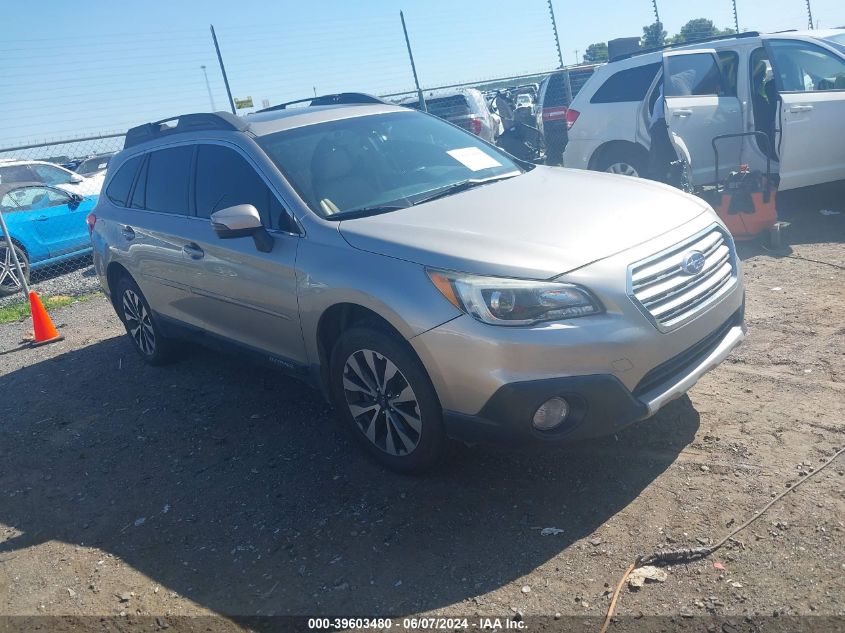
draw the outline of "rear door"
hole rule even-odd
[[[822,45],[803,40],[770,38],[763,41],[773,67],[775,83],[779,95],[776,148],[780,164],[780,182],[779,189],[783,190],[845,179],[845,141],[842,130],[845,119],[845,57]]]
[[[95,206],[92,199],[75,200],[67,192],[49,187],[31,187],[26,190],[33,194],[32,198],[38,200],[37,206],[33,206],[33,223],[42,240],[47,245],[50,258],[85,250],[90,244],[85,216]]]
[[[715,182],[715,162],[712,140],[719,135],[743,132],[741,105],[735,91],[730,90],[722,75],[720,61],[714,49],[695,49],[663,53],[663,76],[666,120],[670,131],[681,138],[689,151],[691,159],[692,181],[696,185]],[[742,158],[741,154],[742,146],[740,139],[728,139],[718,143],[720,158],[720,179],[737,168]]]

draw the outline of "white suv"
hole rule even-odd
[[[714,136],[755,130],[766,133],[772,140],[774,148],[761,141],[733,138],[720,142],[720,179],[742,162],[754,169],[762,168],[768,151],[779,174],[781,191],[845,178],[845,145],[842,132],[845,119],[845,29],[767,34],[750,33],[622,57],[599,68],[574,99],[567,117],[569,141],[564,154],[564,166],[644,176],[650,142],[649,116],[666,76],[665,112],[670,131],[681,138],[689,151],[693,184],[700,185],[714,182]]]

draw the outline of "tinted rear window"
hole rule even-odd
[[[125,162],[111,180],[107,189],[106,194],[110,201],[119,206],[127,207],[127,201],[132,183],[141,160],[141,156],[136,156]]]
[[[591,103],[610,103],[643,101],[649,88],[661,66],[661,63],[654,63],[617,72],[609,77],[596,92],[591,99]]]
[[[159,212],[183,214],[188,214],[188,195],[190,180],[190,172],[193,146],[181,146],[156,151],[149,154],[147,173],[146,196],[146,209]]]
[[[462,94],[453,96],[436,98],[426,98],[426,106],[429,113],[444,119],[450,119],[469,115],[471,110],[466,98]],[[408,104],[415,109],[419,109],[419,103]]]

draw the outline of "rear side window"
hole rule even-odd
[[[187,215],[189,211],[188,193],[189,189],[191,163],[193,152],[193,146],[180,146],[151,152],[148,158],[146,188],[146,209],[152,211]]]
[[[644,100],[647,92],[661,66],[659,62],[617,72],[609,77],[596,92],[591,99],[591,103],[603,103],[636,102]]]
[[[136,156],[125,162],[111,180],[107,189],[106,194],[109,200],[116,205],[124,207],[127,206],[127,201],[132,183],[141,160],[141,156]]]
[[[37,178],[28,165],[14,165],[6,167],[0,168],[0,183],[6,183],[27,182],[36,181]]]
[[[199,145],[198,150],[196,172],[196,203],[197,217],[208,218],[215,212],[227,207],[240,204],[250,204],[256,207],[263,223],[266,227],[290,231],[291,227],[288,216],[274,195],[252,165],[233,149],[217,145]]]
[[[720,67],[713,55],[709,53],[695,53],[667,57],[667,71],[668,79],[665,83],[665,95],[669,97],[718,95],[722,92]]]
[[[543,108],[566,106],[567,105],[566,93],[563,74],[559,73],[550,75],[542,104]]]

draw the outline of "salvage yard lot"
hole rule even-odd
[[[320,395],[273,371],[195,348],[184,362],[163,368],[145,367],[136,356],[106,300],[100,296],[53,312],[66,341],[34,350],[12,351],[29,329],[25,321],[0,327],[0,613],[134,616],[312,614],[377,616],[428,613],[499,616],[551,614],[604,615],[611,589],[638,553],[712,543],[845,444],[845,296],[845,215],[820,215],[820,206],[844,210],[827,203],[796,205],[788,238],[792,249],[773,254],[752,243],[739,245],[746,273],[748,339],[728,361],[656,416],[607,439],[542,453],[511,453],[484,447],[455,447],[443,467],[424,477],[399,477],[368,461],[336,426]],[[666,582],[621,595],[619,615],[845,615],[845,457],[840,459],[780,502],[711,558],[670,568]],[[560,528],[559,535],[540,536],[543,527]]]

